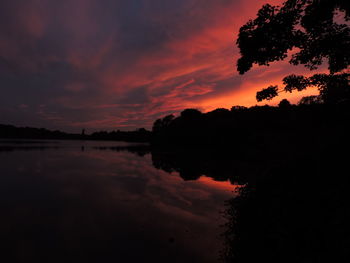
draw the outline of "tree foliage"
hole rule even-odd
[[[278,105],[279,108],[286,109],[290,108],[292,106],[290,102],[286,99],[283,99],[283,101],[282,99]]]
[[[266,99],[266,100],[270,100],[278,95],[278,86],[269,86],[268,88],[264,89],[261,91],[257,92],[256,98],[259,102]]]
[[[152,129],[153,132],[156,133],[168,127],[172,121],[175,117],[175,116],[171,114],[164,117],[165,118],[157,119],[154,123]]]
[[[313,95],[314,96],[308,96],[304,97],[299,101],[299,105],[310,105],[319,104],[321,103],[320,98],[321,97],[317,96]]]
[[[291,75],[284,78],[283,82],[285,86],[283,90],[287,92],[300,91],[315,84],[319,88],[321,95],[327,97],[328,103],[335,100],[329,98],[333,93],[330,89],[338,89],[334,95],[338,96],[341,92],[344,96],[349,93],[343,91],[339,92],[340,84],[343,85],[342,89],[349,89],[349,74],[344,74],[350,63],[350,2],[346,0],[288,0],[281,6],[264,5],[259,11],[256,18],[249,21],[241,27],[237,43],[242,57],[237,61],[237,68],[240,74],[244,74],[252,68],[253,64],[266,65],[274,61],[284,60],[293,48],[296,52],[291,57],[289,62],[294,65],[301,64],[311,70],[315,70],[324,62],[328,62],[328,67],[330,74],[317,74],[309,78],[302,76]],[[273,85],[257,94],[257,100],[271,99],[278,94]],[[335,14],[341,14],[340,18]]]
[[[289,75],[283,79],[284,86],[283,91],[287,92],[291,92],[295,90],[300,91],[312,86],[316,87],[320,90],[319,101],[326,103],[337,103],[346,100],[350,99],[350,95],[349,80],[350,74],[343,73],[341,74],[315,74],[311,77],[307,77],[299,75]],[[258,92],[256,97],[258,101],[266,100],[270,100],[278,95],[279,91],[277,86],[269,86],[269,87]]]

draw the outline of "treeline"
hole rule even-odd
[[[17,127],[10,125],[1,125],[0,123],[0,138],[9,139],[60,139],[65,140],[65,139],[69,140],[74,139],[81,139],[81,135],[79,134],[75,134],[67,133],[60,131],[57,130],[53,131],[46,129],[42,128],[22,127]]]
[[[108,140],[115,141],[136,142],[150,142],[151,138],[151,132],[143,128],[133,131],[119,131],[121,130],[109,132],[105,131],[96,132],[90,135],[88,139],[97,140]]]
[[[235,106],[229,109],[220,108],[207,113],[203,113],[196,109],[186,109],[177,117],[169,115],[155,121],[151,132],[143,128],[133,131],[103,131],[95,132],[89,135],[83,130],[81,134],[68,133],[28,127],[20,128],[9,125],[0,125],[0,138],[35,139],[95,140],[104,140],[134,142],[151,142],[153,148],[182,148],[186,147],[195,148],[211,147],[226,148],[233,145],[235,149],[242,148],[250,148],[254,149],[270,147],[281,143],[285,144],[286,140],[290,142],[298,140],[308,140],[308,143],[326,138],[336,130],[347,125],[350,115],[350,103],[326,104],[317,102],[313,97],[303,98],[302,103],[292,106],[287,100],[282,100],[278,106],[254,106],[249,108],[241,106]]]
[[[112,140],[116,141],[137,142],[149,142],[151,137],[151,132],[146,130],[142,128],[135,131],[113,131],[111,132],[103,131],[92,133],[91,135],[85,134],[84,129],[81,134],[67,133],[58,130],[54,131],[49,130],[42,128],[21,127],[17,127],[10,125],[0,125],[0,138],[7,139],[42,139],[65,140]]]
[[[268,106],[255,106],[248,108],[240,106],[234,106],[230,110],[221,108],[207,113],[202,113],[198,110],[194,109],[187,109],[181,112],[180,116],[169,115],[157,120],[153,126],[153,133],[152,142],[155,147],[208,147],[220,147],[235,146],[230,149],[247,148],[271,147],[273,145],[283,145],[294,140],[305,140],[305,143],[312,143],[313,140],[324,139],[326,134],[330,135],[333,131],[338,130],[342,131],[344,129],[336,129],[346,125],[349,119],[349,103],[337,104],[329,105],[331,104],[312,103],[295,105],[291,105],[287,100],[282,100],[278,107]]]

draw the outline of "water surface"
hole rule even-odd
[[[224,202],[233,197],[234,186],[228,181],[218,182],[203,175],[197,180],[183,180],[177,172],[168,173],[153,166],[151,154],[146,151],[127,151],[128,144],[112,142],[50,141],[9,141],[1,140],[0,145],[0,201],[2,212],[0,223],[0,234],[5,244],[3,248],[4,254],[19,262],[74,262],[78,261],[101,262],[217,262],[222,246],[222,231]]]

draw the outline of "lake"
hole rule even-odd
[[[101,262],[218,262],[223,245],[222,237],[224,220],[225,201],[234,197],[236,185],[224,179],[219,181],[199,174],[193,178],[184,178],[179,171],[157,166],[155,159],[145,146],[130,148],[130,144],[114,142],[75,141],[0,140],[0,201],[2,212],[0,223],[0,235],[4,243],[2,257],[7,256],[18,262],[76,262],[80,261]]]

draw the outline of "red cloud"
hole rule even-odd
[[[47,119],[63,129],[76,130],[81,127],[89,127],[93,129],[127,129],[145,126],[149,129],[154,120],[162,115],[179,112],[187,107],[196,108],[206,111],[219,107],[229,107],[239,104],[247,106],[256,105],[255,92],[271,84],[280,84],[283,77],[288,74],[297,73],[303,74],[308,71],[300,67],[295,68],[284,63],[274,63],[269,67],[255,67],[244,76],[239,76],[234,66],[239,56],[239,51],[235,44],[239,27],[255,16],[257,11],[266,1],[239,1],[235,0],[201,1],[197,0],[179,1],[176,5],[171,1],[164,1],[161,8],[153,3],[140,0],[140,6],[135,7],[126,1],[107,1],[89,0],[69,1],[63,6],[54,1],[45,1],[28,0],[24,6],[11,6],[4,10],[12,16],[3,26],[15,33],[0,35],[0,59],[3,58],[19,72],[16,76],[18,84],[11,80],[10,85],[1,84],[9,89],[4,93],[11,97],[11,90],[32,90],[31,95],[20,100],[13,95],[12,101],[16,105],[24,104],[39,108],[42,103],[46,105],[45,112],[55,112],[54,116],[42,115],[43,125],[48,125]],[[286,94],[294,103],[302,95],[316,92],[312,90],[301,94]],[[26,115],[21,124],[30,125],[30,118]],[[281,4],[282,0],[267,1],[272,4]],[[282,97],[271,102],[275,105]],[[17,119],[21,118],[20,111]]]

